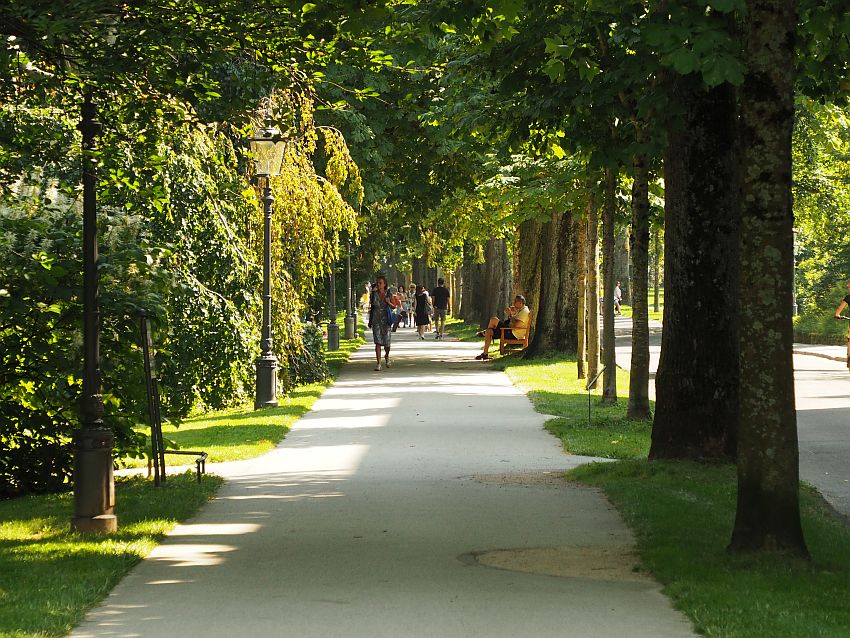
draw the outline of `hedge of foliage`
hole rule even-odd
[[[241,132],[224,124],[188,122],[178,127],[161,113],[162,104],[116,100],[102,106],[102,118],[115,124],[102,134],[98,194],[100,263],[102,377],[106,423],[116,434],[115,457],[144,454],[147,405],[139,337],[139,311],[146,310],[154,328],[164,414],[175,421],[192,413],[244,403],[254,393],[254,360],[259,353],[261,300],[262,212],[257,190],[246,173],[249,164],[236,141]],[[80,156],[76,120],[36,102],[28,105],[0,106],[0,134],[18,135],[16,153],[0,153],[5,185],[0,183],[0,497],[68,489],[71,471],[70,436],[78,421],[82,360]],[[274,183],[278,196],[273,215],[274,346],[281,361],[291,362],[291,374],[282,374],[281,386],[324,378],[327,372],[319,336],[300,322],[305,300],[323,279],[338,250],[339,231],[356,236],[354,205],[360,196],[359,175],[340,136],[313,127],[309,99],[303,95],[282,95],[279,103],[300,105],[283,173]],[[312,158],[320,153],[324,175],[317,174]],[[285,196],[297,188],[299,198]]]

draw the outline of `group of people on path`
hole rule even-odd
[[[443,338],[447,315],[451,309],[451,293],[442,278],[438,279],[438,286],[430,293],[421,285],[410,284],[409,293],[402,283],[396,291],[388,287],[386,277],[379,275],[369,291],[369,316],[368,325],[372,331],[375,348],[376,371],[392,367],[392,360],[390,356],[392,335],[402,323],[406,326],[415,324],[420,340],[424,340],[426,329],[430,332],[432,321],[435,325],[435,341]],[[505,309],[505,318],[501,320],[495,316],[491,317],[486,328],[477,334],[484,337],[484,350],[475,360],[489,360],[489,349],[493,339],[522,339],[527,335],[530,313],[523,295],[516,295],[512,305]]]
[[[438,279],[438,286],[430,293],[421,285],[410,284],[408,291],[403,283],[397,290],[388,287],[386,278],[380,274],[370,289],[368,325],[372,330],[375,347],[376,366],[374,371],[381,371],[383,366],[388,368],[392,366],[390,354],[392,335],[402,324],[406,327],[415,325],[420,340],[425,340],[426,329],[430,334],[430,327],[433,323],[436,329],[435,340],[443,339],[446,319],[451,307],[451,294],[442,278]],[[381,353],[383,347],[383,365]]]

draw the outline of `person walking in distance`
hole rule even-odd
[[[430,303],[427,293],[422,285],[418,285],[416,289],[416,293],[414,297],[414,309],[415,323],[420,340],[424,340],[424,332],[426,328],[430,323],[430,318],[428,314]]]
[[[445,285],[444,278],[438,278],[438,286],[432,291],[432,300],[433,304],[436,328],[436,334],[435,339],[442,339],[444,331],[447,314],[450,310],[451,304],[451,298],[450,291]]]
[[[386,278],[380,274],[376,281],[376,289],[372,291],[370,307],[369,324],[372,329],[375,348],[376,366],[374,371],[381,371],[382,367],[381,360],[381,348],[383,347],[386,368],[391,367],[390,351],[393,326],[387,312],[387,308],[397,308],[399,304],[398,297],[388,294]]]
[[[615,315],[621,315],[621,308],[622,296],[621,283],[617,280],[613,295],[614,299],[614,303]]]

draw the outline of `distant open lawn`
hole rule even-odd
[[[154,488],[152,482],[138,477],[117,479],[116,484],[116,511],[119,521],[119,532],[110,536],[85,536],[69,531],[74,499],[70,493],[0,501],[0,637],[64,636],[81,620],[86,610],[103,598],[130,568],[150,552],[176,523],[189,517],[214,494],[221,482],[218,477],[205,476],[199,485],[193,473],[169,476],[164,488]]]
[[[618,375],[619,406],[602,408],[593,397],[591,426],[587,427],[587,397],[580,391],[583,383],[575,378],[575,363],[565,356],[526,361],[513,356],[496,360],[494,367],[503,368],[520,388],[526,389],[538,412],[560,415],[546,426],[561,438],[568,452],[626,460],[585,465],[566,474],[568,479],[601,487],[636,535],[641,568],[658,578],[676,608],[686,614],[699,634],[714,637],[790,638],[811,637],[847,637],[850,633],[850,532],[846,521],[835,515],[814,489],[804,485],[801,490],[803,525],[812,560],[804,561],[780,555],[732,555],[726,551],[734,521],[736,502],[736,476],[734,466],[645,460],[652,432],[648,423],[633,422],[624,417],[627,388],[625,372]]]
[[[652,320],[662,321],[663,316],[664,296],[664,290],[662,287],[659,291],[659,309],[656,313],[654,309],[654,290],[650,289],[648,293],[648,299],[649,319]],[[624,316],[631,317],[633,313],[633,308],[631,305],[621,304],[621,311]]]
[[[281,441],[294,423],[306,413],[338,374],[343,364],[363,342],[362,329],[359,337],[353,340],[340,339],[340,350],[326,353],[332,380],[297,387],[287,395],[278,397],[279,407],[254,410],[252,405],[215,412],[187,420],[176,426],[169,424],[163,424],[163,436],[168,441],[167,446],[179,449],[206,451],[209,455],[208,462],[234,461],[254,458],[270,451]],[[129,458],[122,461],[124,467],[144,467],[149,462],[144,458]],[[166,465],[186,465],[192,457],[166,456]]]

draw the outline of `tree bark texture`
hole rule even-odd
[[[648,173],[645,156],[635,156],[633,165],[634,177],[632,192],[632,279],[632,342],[629,396],[627,414],[630,418],[647,419],[651,417],[649,397],[649,358],[648,293],[649,224]]]
[[[730,547],[734,550],[781,551],[807,556],[800,519],[799,502],[799,456],[797,436],[792,353],[793,252],[793,217],[791,193],[791,143],[794,109],[794,35],[796,23],[795,3],[791,0],[751,0],[747,2],[746,72],[740,101],[743,179],[741,200],[742,224],[740,251],[740,423],[738,449],[738,495],[736,519]]]
[[[660,309],[660,268],[661,262],[660,235],[660,231],[657,226],[653,231],[653,250],[654,254],[653,265],[653,310],[657,313]]]
[[[576,284],[578,295],[578,303],[576,320],[577,338],[576,358],[577,362],[577,378],[582,379],[587,378],[586,364],[587,348],[587,266],[587,220],[582,216],[577,223],[577,239],[578,267],[576,279]]]
[[[482,319],[486,314],[483,292],[483,288],[481,284],[483,269],[481,264],[475,264],[472,257],[467,257],[462,267],[462,302],[460,318],[470,323],[481,325]]]
[[[599,374],[600,358],[599,307],[598,258],[598,211],[595,193],[591,191],[588,201],[587,214],[587,251],[586,255],[587,265],[586,307],[587,313],[586,329],[587,333],[587,347],[588,377],[591,381]]]
[[[737,338],[737,268],[739,221],[737,194],[739,181],[735,91],[729,84],[706,90],[697,76],[671,78],[671,96],[683,107],[684,124],[670,133],[664,159],[665,173],[665,296],[661,353],[656,378],[656,401],[650,458],[734,459],[738,409]]]
[[[462,308],[463,312],[461,319],[484,327],[492,315],[499,315],[512,299],[512,267],[505,239],[492,239],[487,241],[483,248],[483,263],[476,263],[470,258],[463,266],[464,287]]]
[[[608,167],[605,171],[605,191],[603,209],[603,296],[604,300],[603,305],[602,364],[604,368],[603,378],[602,399],[603,404],[613,404],[617,402],[615,336],[614,323],[614,300],[613,296],[615,284],[614,275],[614,250],[615,236],[614,223],[616,208],[616,171]]]
[[[509,254],[507,243],[505,239],[489,239],[484,247],[485,269],[484,287],[489,303],[485,308],[485,325],[490,316],[500,316],[503,309],[513,301],[513,276],[512,261]]]
[[[579,258],[577,236],[577,223],[569,213],[554,213],[548,222],[530,221],[521,224],[519,247],[520,290],[526,297],[533,321],[534,331],[526,353],[529,357],[552,352],[577,353],[577,336],[578,290],[576,286],[576,276]]]
[[[620,281],[623,298],[623,303],[627,305],[632,305],[633,301],[633,294],[631,280],[633,267],[629,232],[627,227],[622,227],[615,230],[614,249],[614,263],[613,282]]]

